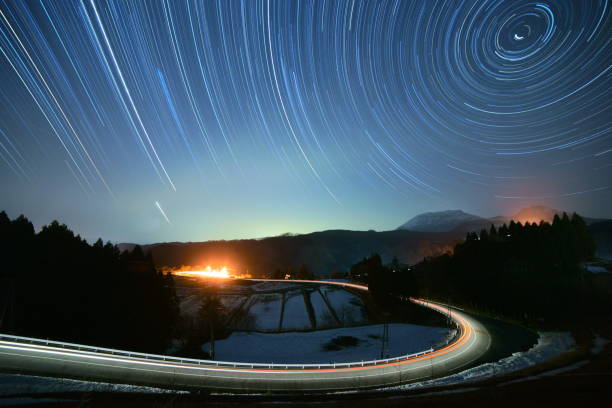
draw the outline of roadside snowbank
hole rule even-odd
[[[598,354],[602,352],[606,345],[610,343],[610,341],[604,338],[599,335],[596,335],[593,341],[593,344],[590,350],[591,354]]]
[[[179,391],[142,386],[84,381],[68,379],[12,374],[0,374],[0,396],[20,395],[61,392],[127,392],[150,393],[176,393]]]
[[[428,387],[449,385],[470,382],[501,375],[516,371],[544,362],[574,349],[575,341],[570,332],[539,332],[539,336],[538,343],[526,352],[517,352],[508,357],[492,363],[486,363],[449,376],[431,380],[394,387],[386,388],[383,390],[410,390]]]

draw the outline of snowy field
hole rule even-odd
[[[597,265],[587,265],[586,268],[589,272],[594,273],[610,273],[610,272],[606,267]]]
[[[225,310],[225,314],[228,315],[235,311],[239,307],[243,304],[247,297],[245,296],[226,296],[222,295],[218,297],[221,304]]]
[[[581,264],[581,266],[587,270],[588,272],[596,274],[601,273],[612,273],[611,264],[606,262],[594,261],[596,262],[586,262]]]
[[[338,327],[338,322],[333,316],[332,312],[325,302],[320,292],[319,291],[315,291],[310,294],[310,300],[314,311],[316,326],[317,329],[327,329],[331,328]]]
[[[300,291],[295,293],[289,292],[286,297],[282,325],[282,331],[303,330],[309,330],[313,327],[310,322],[308,312],[305,306],[304,299]]]
[[[259,295],[254,295],[253,300],[249,308],[249,314],[254,317],[256,329],[262,331],[277,331],[280,325],[282,298],[279,294],[263,294]]]
[[[263,333],[235,332],[226,339],[215,342],[215,356],[217,360],[241,362],[268,363],[334,363],[372,360],[380,358],[383,325],[370,325],[367,326],[344,328],[298,333]],[[407,324],[389,324],[389,347],[385,357],[399,356],[419,352],[444,343],[451,338],[454,331],[446,328],[439,328]],[[343,347],[338,350],[326,350],[325,346],[332,344],[333,340],[344,336],[356,338],[356,345]],[[209,350],[208,343],[202,346],[202,350]]]
[[[330,305],[335,311],[336,315],[343,325],[349,325],[364,324],[368,321],[364,303],[357,295],[340,288],[328,286],[321,286],[321,291],[327,298]]]
[[[293,283],[288,285],[283,282],[273,282],[266,292],[256,291],[252,294],[248,302],[242,306],[243,316],[229,324],[233,330],[245,330],[263,332],[281,332],[339,328],[348,326],[365,325],[369,323],[365,304],[361,298],[341,288],[330,288],[322,285],[319,289]],[[244,295],[223,295],[223,304],[231,308],[241,303],[237,301],[232,303],[232,298],[244,299]],[[307,305],[308,301],[312,307],[312,317]],[[271,292],[272,288],[280,292]],[[231,311],[227,311],[226,315],[231,315]]]
[[[200,307],[201,305],[201,297],[197,295],[188,295],[181,298],[179,305],[180,310],[181,314],[186,315],[195,315]]]
[[[325,285],[314,285],[287,281],[277,282],[258,282],[251,285],[237,287],[230,285],[225,285],[218,295],[223,308],[222,315],[229,319],[229,325],[232,330],[243,330],[263,332],[275,332],[300,331],[320,329],[328,329],[369,324],[368,314],[362,298],[342,288]],[[204,294],[194,288],[180,288],[179,294],[181,315],[196,317],[202,302]]]

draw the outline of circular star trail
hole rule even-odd
[[[393,228],[418,211],[463,207],[491,215],[520,203],[540,202],[603,214],[612,199],[610,172],[612,163],[610,5],[607,0],[579,1],[322,1],[99,1],[0,1],[0,157],[1,207],[13,212],[24,212],[43,222],[55,217],[78,225],[85,231],[144,241],[163,238],[248,236],[328,227]]]

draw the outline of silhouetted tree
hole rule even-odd
[[[552,224],[542,222],[521,224],[513,221],[496,229],[494,226],[477,234],[472,232],[467,234],[465,241],[456,245],[452,255],[445,255],[427,259],[412,268],[412,274],[403,276],[398,280],[396,275],[382,271],[370,278],[371,289],[378,293],[395,294],[402,291],[402,282],[408,287],[414,285],[406,283],[412,278],[418,281],[418,290],[420,296],[446,301],[450,299],[459,304],[522,318],[542,318],[551,319],[576,316],[579,305],[584,299],[584,277],[580,263],[591,259],[595,252],[595,244],[583,219],[575,213],[571,218],[565,213],[560,216],[556,215]],[[351,268],[352,273],[362,274],[366,272],[372,275],[372,270],[366,267],[369,263],[365,260]]]
[[[295,272],[292,276],[292,278],[300,280],[312,280],[314,277],[305,264],[301,264],[296,270]]]
[[[186,354],[192,357],[204,357],[214,359],[215,353],[215,340],[227,336],[228,332],[228,328],[226,322],[223,317],[223,306],[217,294],[212,292],[202,296],[192,332],[188,334],[187,343],[181,354]],[[211,347],[208,354],[201,349],[202,344],[209,342]]]
[[[149,255],[145,255],[139,247],[123,254],[113,245],[99,240],[91,245],[74,233],[65,225],[55,221],[44,227],[36,234],[32,225],[25,217],[21,216],[11,221],[4,213],[0,213],[1,260],[0,277],[5,276],[12,291],[0,291],[0,310],[3,303],[10,302],[11,324],[3,325],[2,330],[24,335],[105,346],[160,352],[164,351],[172,335],[172,330],[178,315],[178,309],[172,278],[157,272]]]

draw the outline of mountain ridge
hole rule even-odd
[[[446,211],[428,212],[417,215],[396,229],[399,230],[409,230],[423,232],[448,232],[453,230],[463,223],[484,220],[482,217],[467,213],[461,210],[444,210]]]
[[[488,228],[492,225],[497,226],[508,223],[512,221],[524,223],[552,222],[555,215],[561,216],[564,212],[571,216],[572,212],[559,210],[541,205],[533,205],[522,209],[510,216],[501,215],[487,218],[463,212],[462,210],[450,210],[424,213],[417,215],[397,228],[399,230],[409,230],[425,232],[438,232],[442,231],[455,232],[466,232],[478,231],[484,228]],[[452,223],[448,221],[449,216],[455,216],[458,221],[464,215],[464,222],[457,222],[452,229],[447,227]],[[606,219],[583,217],[586,223],[589,225],[599,222],[606,221]],[[438,224],[432,223],[431,220],[438,220]]]

